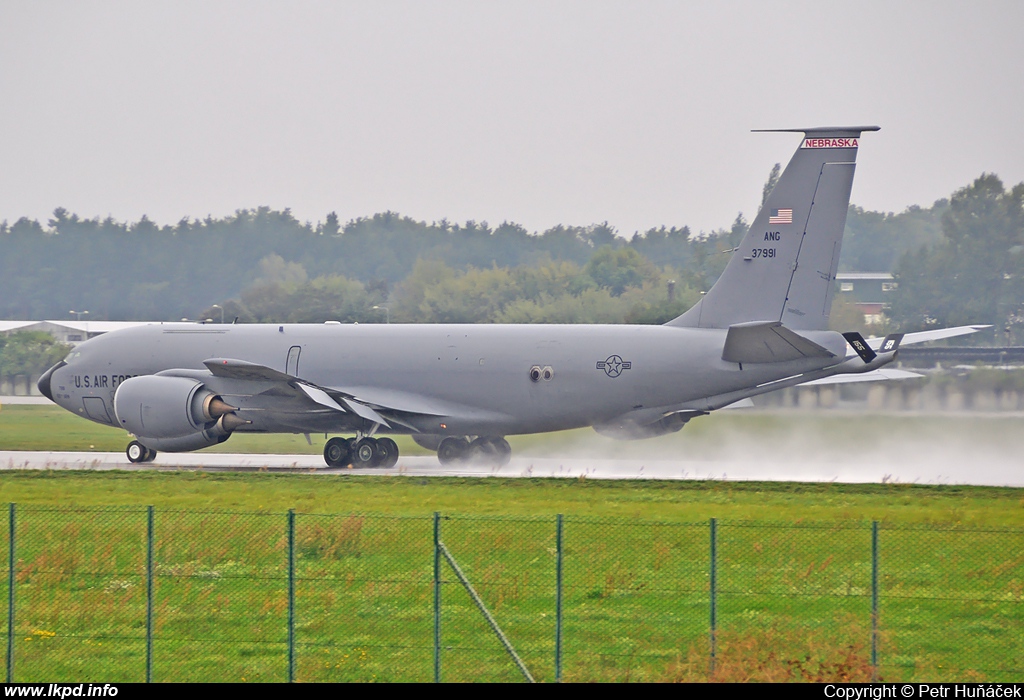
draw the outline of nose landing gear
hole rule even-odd
[[[134,439],[126,448],[126,453],[127,457],[131,463],[142,463],[151,462],[157,457],[157,451],[149,449]]]

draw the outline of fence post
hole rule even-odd
[[[717,607],[717,523],[716,518],[710,518],[710,525],[710,673],[713,674],[715,670],[716,658]]]
[[[6,656],[6,684],[14,683],[14,634],[15,612],[15,553],[16,549],[15,542],[15,518],[16,506],[12,501],[9,505],[9,542],[8,565],[8,612],[7,616],[8,634]]]
[[[295,679],[295,553],[294,549],[295,533],[295,509],[289,509],[287,518],[288,548],[287,556],[288,562],[288,617],[287,621],[288,629],[287,639],[288,675],[288,682],[293,683]]]
[[[433,569],[434,607],[434,683],[441,683],[441,667],[440,663],[441,641],[441,610],[440,565],[441,554],[440,545],[440,512],[434,512],[433,519],[433,531],[434,553]]]
[[[557,514],[556,521],[556,611],[555,644],[555,682],[561,682],[562,648],[562,618],[563,596],[563,514]]]
[[[872,611],[871,622],[872,626],[871,639],[872,682],[877,682],[878,668],[877,650],[878,642],[878,623],[879,587],[878,583],[879,565],[879,521],[872,521],[872,528]]]
[[[154,507],[150,504],[147,508],[147,550],[146,575],[146,683],[152,683],[153,647],[153,624],[154,570]]]

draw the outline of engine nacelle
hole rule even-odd
[[[207,429],[184,436],[167,438],[155,438],[143,436],[137,436],[139,442],[151,449],[163,452],[186,452],[200,449],[222,443],[227,440],[230,435],[230,431],[226,429],[223,424],[226,417],[220,419],[212,428]]]
[[[594,430],[600,434],[618,440],[632,440],[647,439],[676,432],[678,432],[695,414],[679,412],[667,415],[652,423],[640,424],[627,420],[594,425]]]
[[[221,430],[224,437],[237,426],[246,422],[231,413],[234,409],[226,404],[200,382],[190,378],[147,375],[127,379],[119,385],[114,397],[114,409],[120,426],[139,437],[151,439],[142,443],[157,449],[165,449],[150,444],[156,440],[188,437],[198,439],[197,434]],[[215,441],[183,449],[195,449],[217,443]]]

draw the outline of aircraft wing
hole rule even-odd
[[[229,379],[270,383],[278,390],[288,394],[303,396],[319,406],[343,413],[351,413],[371,422],[390,427],[387,419],[371,406],[346,393],[321,387],[313,383],[266,366],[232,358],[212,358],[202,362],[214,376]]]
[[[307,400],[314,405],[310,408],[326,409],[355,415],[365,420],[387,427],[397,424],[416,430],[411,420],[424,417],[480,417],[482,413],[499,420],[506,417],[472,407],[439,400],[413,393],[370,386],[356,386],[346,387],[322,386],[302,378],[290,375],[266,366],[232,358],[212,358],[202,362],[214,376],[228,379],[269,383],[278,395]]]
[[[992,327],[990,325],[971,325],[926,331],[907,333],[902,337],[901,345],[915,344],[970,334]],[[879,350],[886,338],[870,338],[865,341],[873,350]],[[847,356],[852,356],[857,353],[851,347],[847,352]]]

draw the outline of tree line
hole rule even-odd
[[[146,217],[134,222],[83,218],[59,208],[45,224],[25,218],[0,224],[0,317],[15,319],[67,318],[68,309],[89,309],[91,319],[142,320],[197,319],[294,322],[590,322],[659,323],[678,315],[714,283],[749,226],[741,213],[729,227],[696,235],[686,226],[661,226],[623,238],[607,222],[585,226],[560,225],[535,234],[509,221],[493,228],[486,222],[421,222],[389,211],[342,224],[334,212],[318,223],[300,222],[289,212],[261,207],[217,219],[184,219],[173,226],[158,226]],[[1021,260],[1024,183],[1007,190],[997,176],[985,174],[947,199],[892,215],[850,206],[840,265],[842,271],[893,271],[900,286],[892,293],[891,325],[907,330],[962,323],[996,323],[1009,338],[1017,338],[1023,322]],[[834,313],[846,330],[858,321],[856,312],[840,303]],[[764,184],[767,196],[777,172]]]
[[[12,382],[18,377],[23,377],[26,381],[40,375],[67,355],[72,346],[55,340],[49,333],[41,331],[21,331],[5,336],[0,334],[0,381]]]

